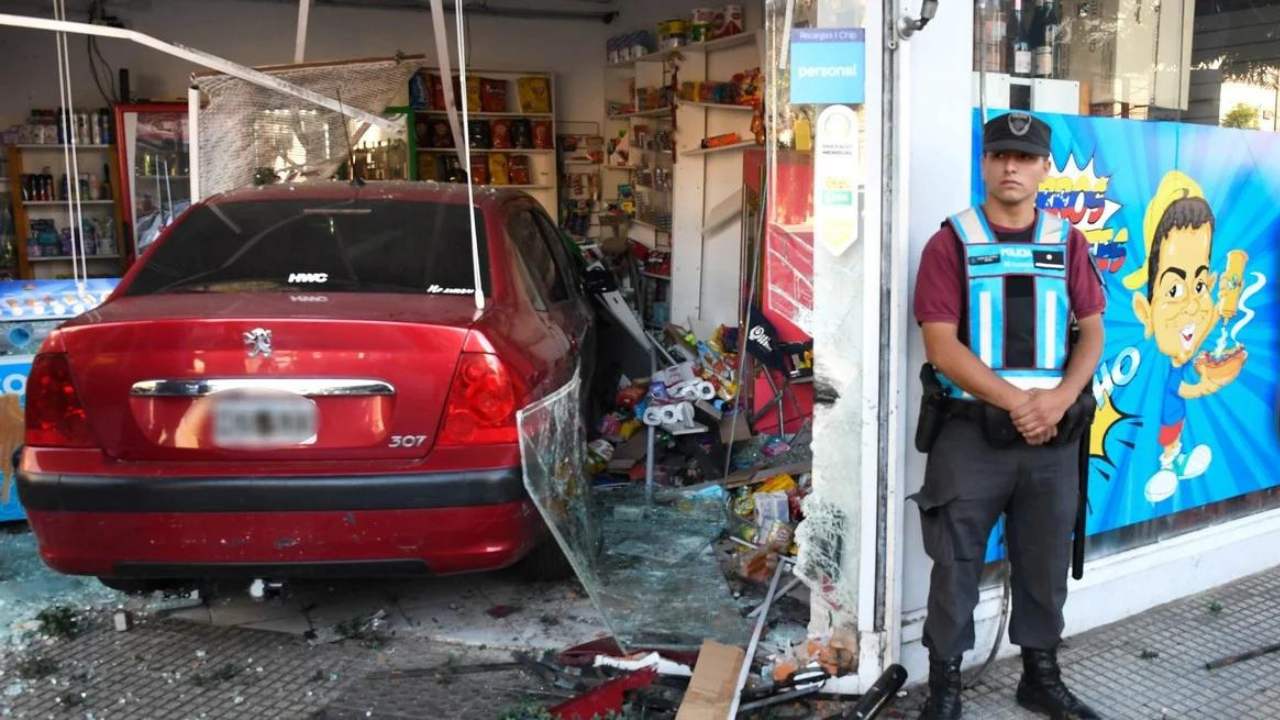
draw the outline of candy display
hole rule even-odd
[[[546,77],[525,77],[517,80],[520,103],[520,111],[528,113],[551,113],[550,83]]]
[[[471,155],[471,178],[474,183],[478,185],[484,185],[489,184],[488,155],[483,153]]]
[[[555,146],[552,134],[552,123],[547,120],[534,120],[532,124],[533,144],[534,148],[541,149],[551,149]]]
[[[507,83],[501,80],[486,78],[480,78],[481,93],[479,106],[483,112],[505,112],[507,108]]]
[[[471,120],[469,124],[470,128],[470,147],[476,149],[488,149],[492,147],[492,136],[490,123],[485,120]]]
[[[512,146],[520,149],[532,149],[534,146],[532,125],[529,119],[519,118],[511,121],[511,126]]]
[[[511,184],[509,172],[508,159],[505,154],[497,153],[489,155],[488,169],[489,173],[489,184],[494,185],[506,185]]]
[[[495,149],[509,149],[513,147],[512,138],[512,121],[505,119],[496,119],[491,123],[492,147]]]
[[[656,35],[648,29],[611,37],[606,42],[606,61],[611,64],[630,62],[656,52],[675,51],[690,44],[697,44],[741,34],[745,31],[745,17],[742,5],[735,4],[717,8],[705,7],[695,8],[688,17],[671,18],[658,23]]]
[[[512,155],[509,160],[508,169],[512,184],[521,185],[532,185],[532,174],[529,156],[525,155]]]
[[[455,142],[449,122],[445,119],[436,119],[429,122],[430,128],[428,147],[439,148],[451,148],[455,147]]]

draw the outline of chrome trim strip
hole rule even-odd
[[[131,395],[137,397],[204,397],[231,390],[283,391],[309,397],[394,396],[396,388],[384,381],[368,379],[298,378],[190,378],[140,381],[132,386]]]

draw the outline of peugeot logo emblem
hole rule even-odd
[[[1025,113],[1016,112],[1008,114],[1008,125],[1011,132],[1015,135],[1020,137],[1026,135],[1030,129],[1032,122],[1031,116]]]
[[[260,356],[265,357],[271,356],[272,352],[272,331],[261,328],[256,328],[248,332],[244,333],[244,343],[248,350],[248,356],[252,358]]]

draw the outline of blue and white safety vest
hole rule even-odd
[[[1021,389],[1054,388],[1063,376],[1067,360],[1071,311],[1068,287],[1068,245],[1070,225],[1051,213],[1038,211],[1031,244],[998,241],[981,210],[973,207],[948,219],[961,243],[966,305],[961,321],[961,338],[974,353],[999,376]],[[941,374],[940,378],[953,397],[972,398]]]

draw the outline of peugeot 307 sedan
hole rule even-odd
[[[533,199],[516,191],[478,191],[472,204],[464,188],[412,183],[318,183],[248,189],[210,198],[181,215],[133,267],[108,302],[53,332],[34,360],[27,390],[26,441],[19,466],[19,491],[45,563],[62,573],[97,576],[112,587],[136,591],[178,578],[447,574],[503,568],[524,560],[533,573],[562,574],[568,569],[524,489],[515,412],[571,380],[580,363],[589,372],[596,327],[580,282],[580,259]],[[474,218],[479,260],[474,263],[469,215]]]

